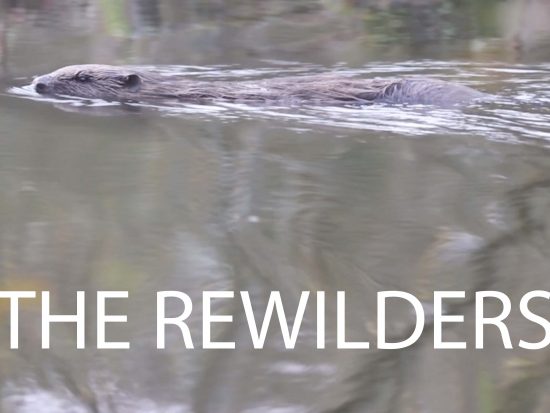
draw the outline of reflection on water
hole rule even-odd
[[[547,146],[550,136],[550,67],[544,61],[544,29],[518,26],[510,41],[499,27],[512,10],[543,14],[543,2],[464,2],[461,7],[442,0],[399,2],[236,2],[233,8],[219,2],[127,1],[103,2],[5,2],[2,16],[4,93],[0,98],[0,290],[50,290],[55,313],[74,313],[76,290],[87,291],[86,350],[76,350],[72,326],[55,326],[50,350],[40,350],[40,309],[37,301],[21,300],[19,350],[9,350],[8,307],[0,301],[0,412],[7,412],[417,412],[546,412],[550,407],[548,392],[550,357],[547,351],[504,350],[497,329],[486,329],[485,350],[474,350],[473,304],[470,299],[450,310],[465,315],[466,323],[445,326],[447,341],[468,341],[468,350],[433,351],[433,333],[429,325],[417,344],[404,350],[336,350],[336,301],[327,299],[327,349],[315,351],[315,308],[307,309],[296,349],[285,351],[279,330],[270,330],[264,350],[253,350],[242,308],[238,300],[217,301],[214,312],[234,315],[234,322],[214,328],[216,341],[237,341],[237,350],[201,350],[202,332],[201,295],[204,290],[249,291],[261,318],[270,290],[281,290],[289,314],[296,314],[300,291],[347,291],[347,339],[375,341],[376,292],[393,289],[409,291],[428,303],[434,290],[500,290],[516,304],[526,291],[550,288],[548,275],[550,159]],[[276,75],[317,73],[328,68],[368,76],[428,75],[467,84],[494,95],[491,101],[446,110],[419,106],[317,107],[253,107],[230,105],[123,108],[102,102],[39,101],[20,86],[30,83],[30,75],[45,73],[65,63],[86,62],[160,64],[154,68],[205,78],[257,78]],[[189,322],[196,350],[185,350],[178,330],[168,330],[166,350],[156,350],[155,291],[176,290],[188,292],[195,306]],[[130,298],[109,303],[110,314],[128,314],[128,323],[107,327],[108,340],[131,342],[131,350],[96,350],[95,291],[128,290]],[[514,340],[539,341],[543,330],[523,318],[515,307],[507,322]],[[395,339],[409,331],[412,321],[401,307],[388,312],[388,334]],[[453,7],[467,8],[485,24],[459,16]],[[549,306],[533,305],[532,311],[550,319]],[[413,32],[410,43],[395,45],[389,26],[398,40]],[[433,37],[441,40],[432,48],[420,44]],[[502,60],[526,59],[535,61],[494,63],[495,56]],[[504,47],[489,45],[500,33]],[[372,63],[392,58],[406,63]],[[491,63],[458,63],[477,58]],[[162,67],[162,63],[196,65]],[[439,60],[406,60],[413,56]]]

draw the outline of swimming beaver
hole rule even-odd
[[[377,101],[430,104],[446,106],[468,102],[485,94],[468,87],[439,80],[420,78],[361,79],[337,74],[289,77],[250,81],[197,81],[175,76],[163,76],[157,73],[125,67],[92,64],[68,66],[37,78],[32,82],[37,93],[128,102],[174,99],[185,102],[194,102],[198,103],[216,101],[252,103],[268,103],[291,104],[303,103],[318,104],[363,104]]]

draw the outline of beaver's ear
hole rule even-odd
[[[125,87],[134,90],[138,90],[141,84],[141,78],[139,75],[135,74],[130,74],[123,76],[122,81]]]

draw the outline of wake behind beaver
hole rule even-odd
[[[450,106],[467,103],[487,95],[469,87],[437,79],[421,78],[382,78],[364,79],[335,73],[331,74],[274,78],[261,80],[211,81],[192,80],[181,76],[165,76],[151,71],[139,70],[130,67],[88,64],[63,67],[49,74],[37,77],[32,84],[37,93],[47,95],[65,96],[125,102],[150,102],[171,100],[194,103],[225,102],[246,103],[308,104],[323,105],[366,104],[381,102]]]

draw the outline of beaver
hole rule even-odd
[[[49,74],[35,78],[32,84],[38,94],[65,96],[125,102],[152,102],[162,100],[173,100],[196,103],[215,102],[292,104],[317,104],[328,105],[351,104],[366,104],[376,102],[383,102],[438,105],[445,106],[469,102],[485,95],[469,87],[440,80],[425,78],[381,78],[365,79],[335,74],[273,78],[261,80],[209,81],[192,80],[179,76],[166,76],[150,71],[121,66],[87,64],[63,67]]]

